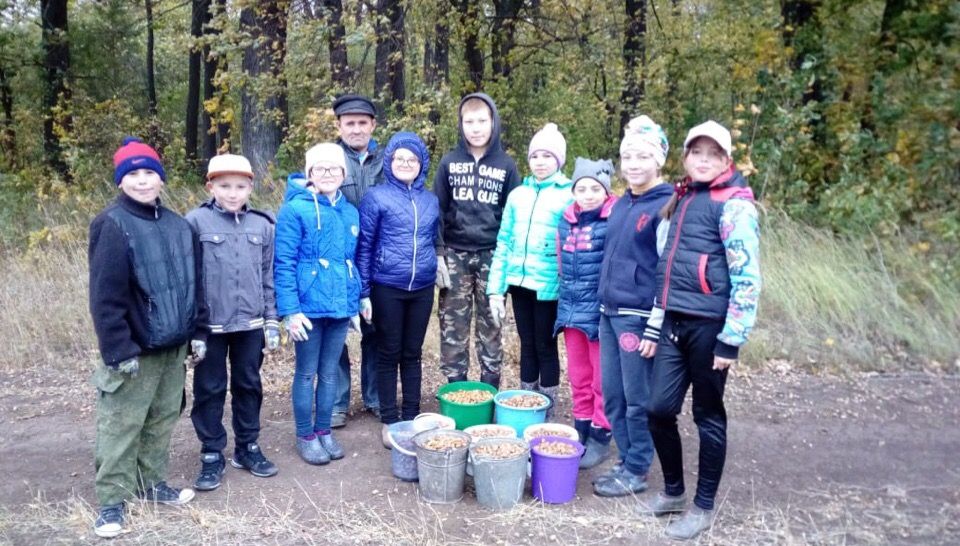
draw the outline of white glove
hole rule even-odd
[[[283,323],[289,334],[292,339],[300,342],[308,340],[308,330],[312,330],[312,322],[302,313],[295,313],[284,318]]]
[[[139,361],[137,356],[120,363],[115,367],[107,367],[111,372],[118,373],[128,373],[132,377],[136,377],[139,372]]]
[[[280,333],[279,326],[276,322],[271,320],[265,324],[264,329],[265,349],[270,352],[277,350],[280,344]]]
[[[350,321],[349,328],[357,333],[361,333],[360,324],[360,319],[359,315],[355,315],[349,318]]]
[[[437,256],[437,265],[436,286],[441,289],[449,289],[451,286],[451,281],[449,271],[444,256]]]
[[[371,302],[369,298],[361,298],[360,303],[360,315],[368,324],[371,323],[373,314]]]
[[[192,340],[190,346],[191,344],[191,351],[195,357],[197,362],[204,361],[207,350],[207,346],[205,341],[199,340]]]
[[[491,295],[489,298],[489,303],[493,322],[496,327],[500,328],[504,321],[506,315],[505,298],[503,295]]]

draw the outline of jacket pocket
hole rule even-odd
[[[706,254],[700,254],[697,269],[700,288],[703,293],[708,295],[713,293],[707,279],[707,268],[709,256]]]

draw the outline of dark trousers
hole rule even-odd
[[[410,292],[382,285],[372,284],[370,296],[373,309],[373,321],[378,334],[377,338],[379,357],[377,372],[377,382],[381,417],[381,421],[386,424],[412,419],[420,412],[422,370],[421,365],[422,348],[433,305],[434,287],[430,286],[420,290]],[[397,405],[397,384],[398,370],[401,384],[402,406],[399,412]]]
[[[194,369],[193,388],[194,395],[191,418],[203,452],[222,452],[226,446],[227,434],[222,422],[228,382],[226,361],[230,361],[229,385],[232,398],[232,423],[236,446],[242,446],[257,441],[260,429],[260,413],[262,401],[262,389],[260,371],[263,358],[264,336],[262,329],[211,335],[208,340],[206,358]]]
[[[511,285],[508,290],[511,295],[517,330],[520,341],[520,378],[522,382],[529,383],[539,382],[541,387],[554,387],[559,385],[560,369],[557,339],[553,332],[557,316],[557,301],[538,301],[535,291]]]
[[[668,312],[665,316],[654,362],[650,388],[649,415],[649,427],[664,475],[665,491],[668,495],[676,496],[684,493],[682,449],[676,417],[680,412],[687,389],[692,385],[692,412],[700,437],[698,483],[694,503],[702,509],[712,510],[725,463],[727,419],[723,399],[727,370],[720,371],[712,370],[717,337],[723,326],[723,320],[702,318]]]

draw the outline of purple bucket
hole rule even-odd
[[[532,462],[531,481],[532,495],[537,499],[545,503],[558,504],[569,502],[575,497],[579,468],[579,463],[585,448],[577,441],[560,437],[546,436],[535,438],[530,441]],[[576,451],[571,455],[561,456],[542,454],[535,448],[544,441],[560,442],[572,446]]]

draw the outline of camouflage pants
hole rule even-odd
[[[438,310],[441,336],[441,371],[449,378],[465,377],[470,367],[470,332],[474,313],[476,309],[475,343],[481,370],[481,377],[499,377],[503,355],[500,328],[494,326],[486,293],[487,281],[494,250],[470,251],[461,251],[449,249],[446,256],[446,263],[450,274],[451,288],[440,291]]]
[[[95,454],[95,490],[101,506],[118,504],[124,500],[133,497],[141,487],[150,487],[166,479],[170,438],[180,415],[185,376],[184,361],[186,354],[186,345],[147,353],[139,356],[140,368],[137,377],[109,371],[102,364],[94,374],[93,381],[99,392]]]

